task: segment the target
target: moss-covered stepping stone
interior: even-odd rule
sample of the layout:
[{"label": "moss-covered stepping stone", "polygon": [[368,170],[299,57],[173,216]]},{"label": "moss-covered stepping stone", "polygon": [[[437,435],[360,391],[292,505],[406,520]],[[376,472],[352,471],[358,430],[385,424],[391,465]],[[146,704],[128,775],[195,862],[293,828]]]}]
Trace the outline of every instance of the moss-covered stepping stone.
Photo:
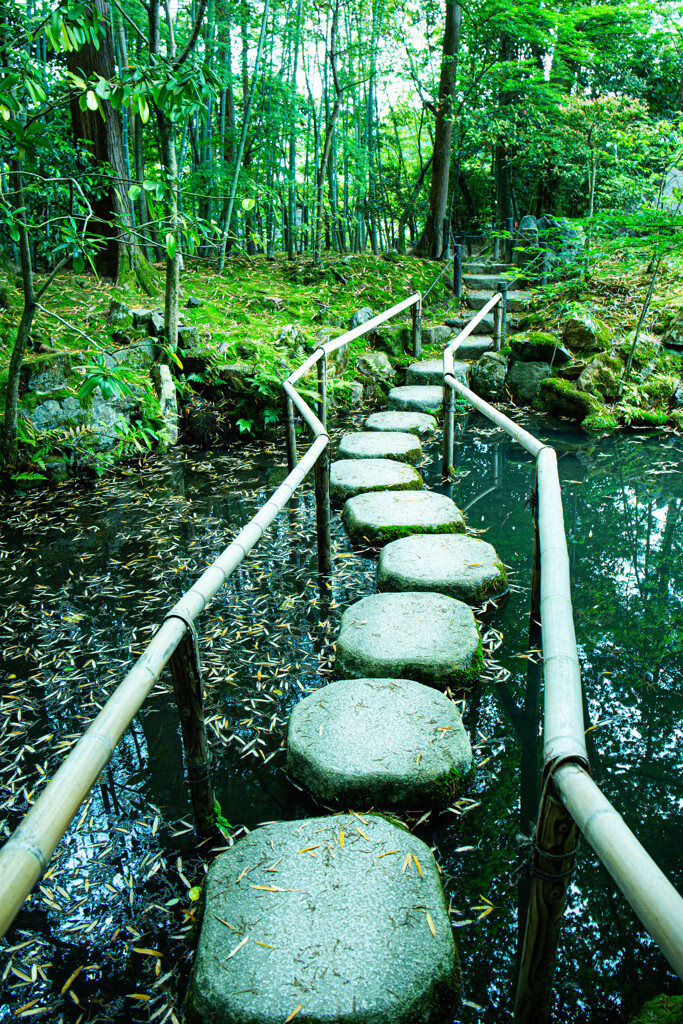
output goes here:
[{"label": "moss-covered stepping stone", "polygon": [[367,432],[351,433],[343,435],[338,445],[337,456],[341,459],[389,459],[414,464],[420,459],[422,452],[422,447],[418,437],[409,432]]},{"label": "moss-covered stepping stone", "polygon": [[437,867],[429,847],[404,829],[375,814],[359,818],[346,814],[268,824],[251,832],[213,862],[204,885],[205,910],[186,1007],[188,1024],[238,1024],[280,1024],[299,1015],[305,1024],[439,1024],[452,1018],[460,1000],[460,970]]},{"label": "moss-covered stepping stone", "polygon": [[333,501],[342,502],[353,496],[373,491],[422,490],[423,482],[420,473],[413,467],[391,459],[379,458],[375,459],[344,459],[333,462],[330,468],[330,496]]},{"label": "moss-covered stepping stone", "polygon": [[417,412],[395,411],[384,411],[371,414],[365,421],[363,425],[366,431],[395,431],[412,433],[422,437],[432,435],[437,430],[437,422],[435,418],[428,414]]},{"label": "moss-covered stepping stone", "polygon": [[335,672],[345,678],[382,677],[415,679],[428,685],[461,689],[471,687],[482,671],[483,663],[481,639],[471,608],[462,602],[440,594],[425,592],[406,593],[380,593],[361,599],[344,612],[336,647]]},{"label": "moss-covered stepping stone", "polygon": [[[443,363],[442,358],[415,363],[408,367],[406,378],[406,385],[412,385],[443,386]],[[453,369],[455,379],[467,384],[468,380],[469,364],[465,362],[454,362]]]},{"label": "moss-covered stepping stone", "polygon": [[459,713],[453,702],[443,694],[410,679],[363,678],[332,683],[307,696],[296,705],[289,719],[287,739],[287,772],[323,802],[341,802],[346,807],[373,806],[417,810],[445,806],[455,798],[472,776],[472,756],[470,743]]},{"label": "moss-covered stepping stone", "polygon": [[435,534],[465,533],[465,524],[461,513],[453,501],[445,495],[427,491],[412,491],[364,493],[351,498],[345,504],[342,515],[344,524],[351,538],[355,543],[378,547],[396,539],[414,534]]},{"label": "moss-covered stepping stone", "polygon": [[443,388],[435,386],[406,386],[392,389],[389,393],[387,401],[387,408],[391,411],[414,411],[437,415],[441,411],[443,402]]},{"label": "moss-covered stepping stone", "polygon": [[507,591],[508,585],[505,570],[492,545],[482,540],[464,535],[414,535],[393,542],[385,546],[380,553],[377,576],[377,586],[379,591],[435,591],[469,603],[480,604],[490,598],[498,597]]}]

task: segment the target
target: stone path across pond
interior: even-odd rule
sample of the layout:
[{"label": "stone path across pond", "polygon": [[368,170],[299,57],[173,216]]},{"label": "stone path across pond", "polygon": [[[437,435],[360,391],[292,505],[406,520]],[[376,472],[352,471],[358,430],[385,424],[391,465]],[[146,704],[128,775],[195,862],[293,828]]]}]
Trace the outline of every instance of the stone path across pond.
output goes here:
[{"label": "stone path across pond", "polygon": [[[490,544],[465,534],[464,518],[451,497],[424,489],[419,469],[421,439],[434,433],[443,400],[441,359],[420,361],[408,368],[405,386],[391,389],[387,411],[371,414],[360,432],[343,435],[330,474],[330,498],[343,505],[342,519],[353,543],[378,557],[377,591],[344,610],[336,646],[336,680],[303,698],[292,711],[288,727],[287,772],[328,810],[330,806],[353,813],[262,826],[215,860],[207,878],[205,914],[188,1002],[188,1021],[273,1023],[298,1018],[311,1024],[336,1021],[346,1024],[407,1024],[451,1020],[459,997],[459,968],[448,914],[432,852],[413,835],[374,813],[355,813],[365,807],[411,811],[446,808],[473,777],[472,750],[451,692],[471,692],[483,668],[481,636],[471,606],[506,594],[505,570]],[[458,351],[459,358],[477,357],[493,343],[483,335]],[[468,381],[469,363],[455,363],[458,378]],[[480,267],[473,285],[487,284]]]}]

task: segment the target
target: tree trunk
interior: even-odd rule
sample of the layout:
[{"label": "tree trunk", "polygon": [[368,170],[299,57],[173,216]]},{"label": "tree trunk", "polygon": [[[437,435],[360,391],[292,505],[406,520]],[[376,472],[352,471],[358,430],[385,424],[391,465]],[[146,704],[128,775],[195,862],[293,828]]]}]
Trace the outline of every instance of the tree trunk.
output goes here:
[{"label": "tree trunk", "polygon": [[457,66],[457,56],[460,38],[461,6],[454,0],[446,0],[446,18],[435,130],[432,173],[429,200],[429,214],[422,235],[415,248],[415,255],[439,259],[443,249],[443,223],[447,208],[453,124],[452,116]]},{"label": "tree trunk", "polygon": [[[83,142],[92,162],[95,167],[107,162],[112,168],[116,179],[101,198],[91,201],[96,219],[95,230],[105,243],[95,257],[95,265],[99,274],[115,281],[131,266],[136,247],[133,240],[129,205],[126,198],[128,174],[125,157],[120,112],[112,107],[108,100],[101,101],[104,114],[104,120],[98,110],[82,109],[74,96],[70,102],[72,123],[75,140]],[[107,31],[98,49],[88,42],[77,51],[67,52],[66,59],[69,72],[89,78],[93,73],[111,81],[115,76],[112,39],[110,29],[109,10],[106,0],[92,0]]]}]

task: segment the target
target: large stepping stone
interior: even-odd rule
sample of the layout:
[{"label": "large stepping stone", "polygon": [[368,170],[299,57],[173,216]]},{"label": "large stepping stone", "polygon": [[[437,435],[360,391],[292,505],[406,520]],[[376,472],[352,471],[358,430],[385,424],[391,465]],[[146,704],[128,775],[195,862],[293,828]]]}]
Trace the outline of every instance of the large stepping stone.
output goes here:
[{"label": "large stepping stone", "polygon": [[465,524],[461,513],[453,501],[445,495],[427,491],[404,491],[394,492],[382,491],[375,493],[364,493],[351,498],[345,504],[341,518],[353,542],[378,548],[391,541],[413,534],[436,534],[465,533]]},{"label": "large stepping stone", "polygon": [[362,495],[368,492],[378,491],[385,492],[399,490],[421,490],[424,483],[419,472],[411,466],[389,459],[343,459],[332,463],[330,469],[330,496],[333,501],[342,502],[357,495]]},{"label": "large stepping stone", "polygon": [[487,275],[495,275],[500,276],[508,274],[516,269],[513,264],[500,262],[496,263],[483,260],[469,260],[463,264],[463,276],[480,274]]},{"label": "large stepping stone", "polygon": [[[508,294],[507,303],[507,312],[519,312],[528,309],[531,300],[531,296],[530,292],[523,291],[513,292]],[[466,302],[469,307],[474,310],[482,309],[491,298],[494,293],[491,291],[469,291],[466,297]]]},{"label": "large stepping stone", "polygon": [[488,599],[497,597],[507,592],[508,583],[504,567],[492,545],[482,540],[464,535],[414,535],[393,542],[385,546],[380,553],[377,576],[378,591],[433,591],[473,604],[481,604]]},{"label": "large stepping stone", "polygon": [[[408,367],[406,378],[406,384],[413,385],[443,386],[443,363],[442,358],[415,363]],[[454,377],[466,385],[468,380],[469,365],[465,362],[454,362]]]},{"label": "large stepping stone", "polygon": [[494,338],[486,335],[475,335],[469,336],[463,340],[454,353],[455,358],[467,360],[477,360],[487,351],[493,350],[494,344]]},{"label": "large stepping stone", "polygon": [[421,458],[422,448],[420,441],[414,434],[406,432],[383,432],[374,432],[352,433],[343,435],[338,445],[337,454],[338,458],[349,459],[377,459],[382,458],[415,464]]},{"label": "large stepping stone", "polygon": [[429,386],[407,386],[392,389],[388,394],[387,407],[389,411],[414,411],[438,415],[442,408],[443,400],[443,387]]},{"label": "large stepping stone", "polygon": [[439,1024],[452,1017],[460,998],[459,965],[436,863],[428,846],[410,833],[379,816],[336,815],[266,825],[251,832],[213,862],[205,883],[205,912],[187,1002],[189,1024],[239,1024],[281,1024],[299,1014],[305,1024],[411,1024]]},{"label": "large stepping stone", "polygon": [[[494,320],[493,313],[489,313],[476,325],[473,331],[473,335],[488,335],[492,336],[494,333]],[[466,327],[475,314],[470,317],[460,317],[448,318],[444,321],[458,331]],[[518,318],[508,313],[506,320],[506,329],[507,333],[513,333],[518,330]]]},{"label": "large stepping stone", "polygon": [[424,413],[414,412],[392,412],[384,411],[371,414],[365,421],[363,425],[365,430],[382,432],[386,431],[391,432],[395,431],[412,433],[420,437],[429,436],[437,430],[437,420],[432,416]]},{"label": "large stepping stone", "polygon": [[453,702],[440,692],[411,680],[362,678],[335,682],[323,687],[300,701],[293,710],[288,722],[286,771],[322,802],[343,802],[344,806],[394,807],[412,810],[446,806],[456,797],[473,774],[471,746],[459,713]]},{"label": "large stepping stone", "polygon": [[336,648],[335,671],[339,676],[351,678],[409,678],[437,687],[470,688],[481,673],[483,666],[482,645],[472,610],[468,605],[441,594],[423,592],[374,594],[358,601],[343,613]]}]

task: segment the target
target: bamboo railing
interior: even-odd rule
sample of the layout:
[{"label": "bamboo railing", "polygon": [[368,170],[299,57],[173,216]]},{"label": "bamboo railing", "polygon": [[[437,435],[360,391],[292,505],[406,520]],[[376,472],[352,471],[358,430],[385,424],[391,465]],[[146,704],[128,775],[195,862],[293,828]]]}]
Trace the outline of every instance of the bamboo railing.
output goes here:
[{"label": "bamboo railing", "polygon": [[[452,469],[454,436],[454,393],[507,433],[536,459],[535,519],[537,548],[541,554],[532,579],[532,618],[540,615],[544,672],[543,791],[533,843],[532,886],[515,1003],[515,1024],[541,1024],[549,1019],[552,983],[560,925],[576,846],[577,828],[584,835],[679,978],[683,979],[683,900],[591,778],[584,736],[582,685],[573,618],[568,557],[556,453],[454,378],[453,358],[458,347],[490,309],[501,309],[496,321],[505,333],[505,290],[497,293],[443,352],[444,414],[443,475],[448,478]],[[501,330],[496,330],[496,348],[500,347]]]},{"label": "bamboo railing", "polygon": [[[329,437],[326,430],[327,404],[327,356],[348,342],[367,333],[411,307],[413,316],[412,346],[415,357],[420,354],[422,295],[419,291],[355,329],[319,346],[283,383],[288,464],[288,476],[258,512],[168,613],[151,641],[35,801],[28,813],[0,850],[0,939],[6,932],[26,898],[42,876],[60,840],[113,753],[116,746],[170,661],[179,712],[185,759],[196,827],[200,833],[212,830],[215,800],[209,767],[210,757],[204,724],[201,678],[194,622],[258,542],[311,470],[315,470],[316,524],[319,573],[325,575],[331,571],[329,483]],[[317,364],[319,393],[318,417],[294,388],[295,383]],[[295,407],[313,434],[313,441],[299,460],[297,454],[293,411]]]}]

